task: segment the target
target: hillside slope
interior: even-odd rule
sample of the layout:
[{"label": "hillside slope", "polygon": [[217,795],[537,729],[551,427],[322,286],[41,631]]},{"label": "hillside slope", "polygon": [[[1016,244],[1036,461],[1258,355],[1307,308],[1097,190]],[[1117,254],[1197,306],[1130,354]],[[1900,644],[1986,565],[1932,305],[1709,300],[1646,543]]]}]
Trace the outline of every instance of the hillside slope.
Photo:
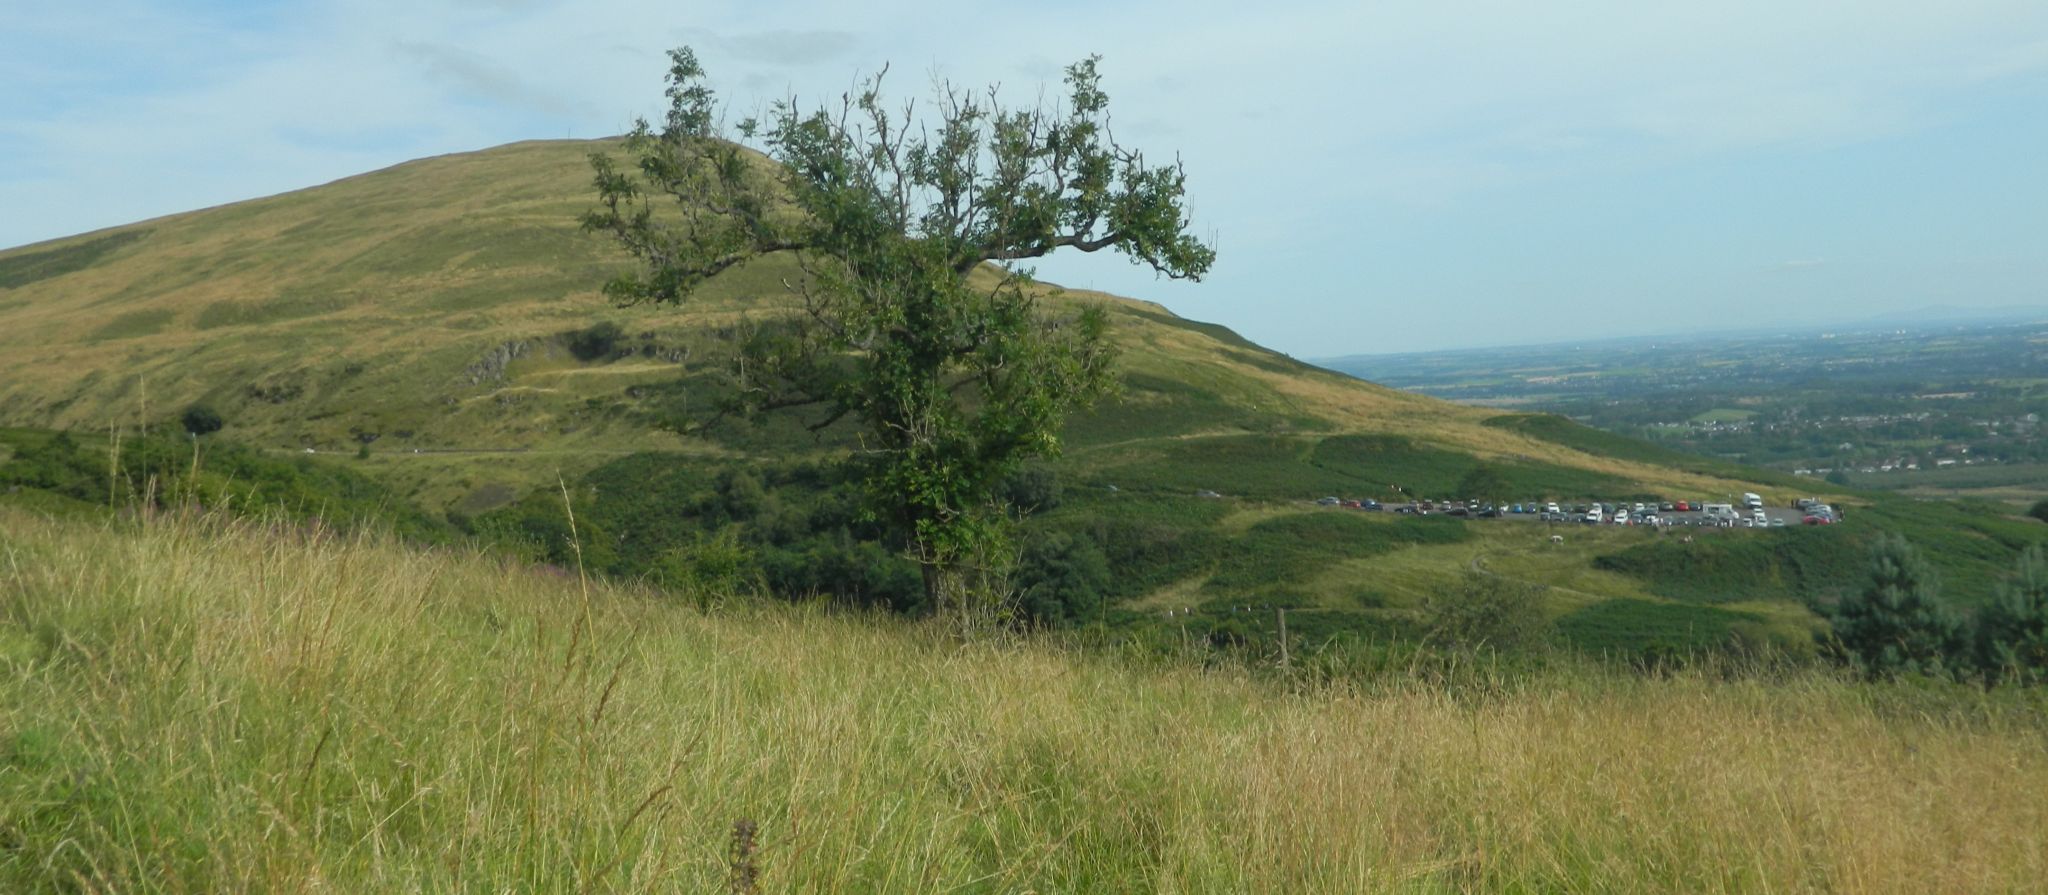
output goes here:
[{"label": "hillside slope", "polygon": [[[689,409],[688,375],[702,369],[733,325],[784,300],[783,269],[771,261],[728,272],[686,309],[611,308],[595,291],[621,258],[573,223],[590,202],[585,156],[603,142],[548,140],[417,161],[306,190],[0,252],[0,357],[11,375],[0,381],[0,424],[97,429],[163,418],[189,402],[206,400],[227,416],[230,437],[279,449],[351,450],[365,440],[387,457],[383,471],[433,505],[511,493],[616,454],[648,449],[785,456],[815,448],[808,438],[758,435],[683,439],[660,425]],[[1247,435],[1313,458],[1331,435],[1393,435],[1409,447],[1533,469],[1532,484],[1559,470],[1579,471],[1612,488],[1682,495],[1724,494],[1754,487],[1721,474],[1599,454],[1513,427],[1484,425],[1492,413],[1402,393],[1318,369],[1251,344],[1223,327],[1183,320],[1155,304],[1071,290],[1060,300],[1108,304],[1125,354],[1126,393],[1119,402],[1073,424],[1076,461],[1087,468],[1159,470],[1206,451],[1204,439],[1224,438],[1222,452],[1241,451]],[[577,359],[568,335],[599,321],[617,322],[626,336],[601,358]],[[1291,482],[1271,497],[1311,497],[1321,482]],[[1219,479],[1203,486],[1250,494],[1256,487]]]}]

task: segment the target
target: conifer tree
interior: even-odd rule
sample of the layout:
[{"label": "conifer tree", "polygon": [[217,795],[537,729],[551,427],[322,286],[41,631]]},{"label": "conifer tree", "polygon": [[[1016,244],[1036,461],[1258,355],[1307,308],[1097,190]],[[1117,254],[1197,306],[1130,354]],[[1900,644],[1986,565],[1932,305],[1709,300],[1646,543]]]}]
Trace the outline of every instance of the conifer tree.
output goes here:
[{"label": "conifer tree", "polygon": [[1977,635],[1978,658],[1987,675],[1994,679],[2026,683],[2048,683],[2048,551],[2040,544],[2034,544],[2020,555],[2012,572],[1998,587],[1991,602],[1978,616]]},{"label": "conifer tree", "polygon": [[1903,673],[1939,673],[1949,667],[1962,646],[1962,624],[1956,615],[1942,602],[1938,580],[1917,549],[1900,535],[1882,534],[1871,549],[1869,581],[1862,590],[1843,599],[1831,619],[1836,646],[1846,658],[1872,677],[1888,677]]}]

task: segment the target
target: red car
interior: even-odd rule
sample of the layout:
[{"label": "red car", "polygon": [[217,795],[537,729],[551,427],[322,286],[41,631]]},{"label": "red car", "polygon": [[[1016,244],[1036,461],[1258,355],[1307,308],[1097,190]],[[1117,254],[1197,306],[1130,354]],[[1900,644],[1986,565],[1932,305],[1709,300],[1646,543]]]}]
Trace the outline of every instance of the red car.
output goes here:
[{"label": "red car", "polygon": [[1688,512],[1692,509],[1689,503],[1681,500],[1676,502],[1674,507],[1675,511],[1682,512]]},{"label": "red car", "polygon": [[1803,524],[1808,525],[1823,525],[1832,524],[1836,521],[1832,518],[1812,515],[1808,515],[1803,518]]}]

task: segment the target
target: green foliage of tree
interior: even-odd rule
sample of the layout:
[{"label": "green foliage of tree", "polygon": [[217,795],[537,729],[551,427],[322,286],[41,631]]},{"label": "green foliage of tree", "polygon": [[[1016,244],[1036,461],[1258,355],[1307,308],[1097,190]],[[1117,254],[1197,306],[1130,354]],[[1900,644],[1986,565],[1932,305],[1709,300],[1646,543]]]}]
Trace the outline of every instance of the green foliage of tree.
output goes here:
[{"label": "green foliage of tree", "polygon": [[2040,544],[2034,544],[2020,555],[2011,574],[1996,589],[1993,600],[1980,611],[1977,620],[1977,654],[1983,669],[1993,679],[2037,684],[2048,683],[2048,551]]},{"label": "green foliage of tree", "polygon": [[1034,624],[1053,625],[1088,616],[1103,607],[1110,581],[1109,563],[1103,551],[1087,535],[1054,530],[1043,532],[1025,540],[1013,578],[1018,611],[1023,618]]},{"label": "green foliage of tree", "polygon": [[1474,570],[1467,570],[1456,590],[1427,597],[1421,609],[1429,642],[1467,649],[1485,648],[1505,652],[1525,650],[1547,643],[1552,629],[1542,610],[1543,587]]},{"label": "green foliage of tree", "polygon": [[863,81],[835,107],[803,112],[794,101],[777,102],[765,121],[747,119],[728,136],[719,125],[715,96],[692,50],[671,52],[667,116],[657,127],[642,120],[627,139],[628,168],[599,153],[591,158],[599,207],[584,216],[585,228],[608,234],[644,264],[606,284],[605,293],[619,303],[681,303],[712,276],[768,254],[793,255],[798,267],[787,306],[741,335],[731,374],[732,411],[815,406],[820,427],[850,415],[865,430],[859,461],[872,511],[902,533],[923,577],[929,603],[968,615],[986,602],[969,598],[967,567],[999,552],[1005,538],[998,489],[1025,459],[1058,453],[1061,422],[1111,388],[1108,318],[1098,306],[1064,314],[1043,304],[1024,261],[1059,250],[1116,251],[1169,277],[1196,279],[1209,271],[1215,252],[1188,233],[1180,164],[1157,165],[1115,142],[1095,58],[1068,67],[1064,105],[1011,108],[995,95],[940,85],[926,116],[909,103],[895,108],[882,98],[883,72]]},{"label": "green foliage of tree", "polygon": [[1843,657],[1873,677],[1886,677],[1904,673],[1940,673],[1952,667],[1963,646],[1963,628],[1959,617],[1941,600],[1939,581],[1918,550],[1901,536],[1885,533],[1871,547],[1868,582],[1864,588],[1843,598],[1830,619],[1835,645]]},{"label": "green foliage of tree", "polygon": [[2048,523],[2048,499],[2043,499],[2033,504],[2028,513],[2032,517]]},{"label": "green foliage of tree", "polygon": [[185,431],[194,436],[203,436],[220,430],[224,425],[224,421],[220,414],[211,406],[201,403],[190,405],[181,416],[181,422]]},{"label": "green foliage of tree", "polygon": [[1056,509],[1062,503],[1063,495],[1061,483],[1053,470],[1043,465],[1031,464],[1019,469],[1006,480],[1003,486],[1004,496],[1009,506],[1022,516]]}]

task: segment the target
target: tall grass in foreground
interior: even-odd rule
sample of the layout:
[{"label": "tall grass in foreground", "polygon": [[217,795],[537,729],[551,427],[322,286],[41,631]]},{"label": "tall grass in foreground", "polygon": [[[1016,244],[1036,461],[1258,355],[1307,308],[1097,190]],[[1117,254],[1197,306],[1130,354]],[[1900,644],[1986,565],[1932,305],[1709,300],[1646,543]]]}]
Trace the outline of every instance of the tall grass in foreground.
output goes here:
[{"label": "tall grass in foreground", "polygon": [[[908,623],[741,605],[706,612],[465,552],[416,552],[374,538],[212,519],[62,523],[0,509],[0,891],[725,891],[753,873],[758,892],[821,891],[2013,891],[2048,880],[2048,726],[2037,702],[1858,685],[1811,673],[1773,681],[1549,672],[1480,693],[1394,678],[1354,685],[1293,687],[1237,671],[1136,663],[1033,644],[959,646]],[[746,867],[728,866],[744,820]]]}]

